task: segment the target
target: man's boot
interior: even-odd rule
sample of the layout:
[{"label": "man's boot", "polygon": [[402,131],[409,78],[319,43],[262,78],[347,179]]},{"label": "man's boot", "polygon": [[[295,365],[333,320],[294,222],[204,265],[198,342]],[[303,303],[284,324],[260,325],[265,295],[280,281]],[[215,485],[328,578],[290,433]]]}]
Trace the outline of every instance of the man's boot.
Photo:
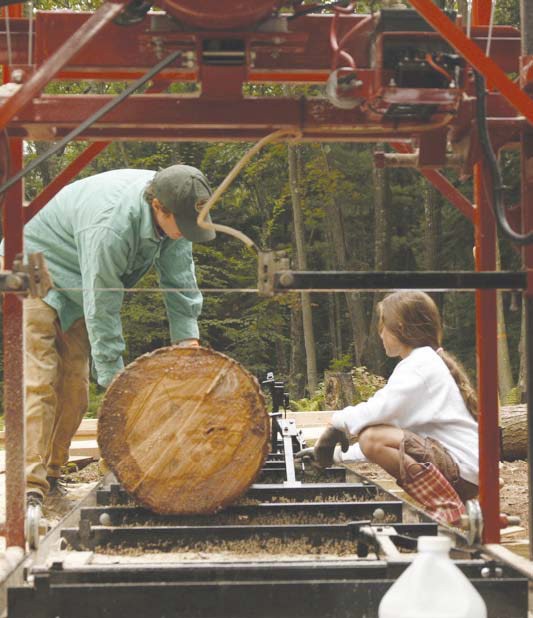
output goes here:
[{"label": "man's boot", "polygon": [[46,479],[49,485],[49,491],[47,497],[53,498],[64,497],[66,496],[67,492],[64,482],[60,477],[47,476]]}]

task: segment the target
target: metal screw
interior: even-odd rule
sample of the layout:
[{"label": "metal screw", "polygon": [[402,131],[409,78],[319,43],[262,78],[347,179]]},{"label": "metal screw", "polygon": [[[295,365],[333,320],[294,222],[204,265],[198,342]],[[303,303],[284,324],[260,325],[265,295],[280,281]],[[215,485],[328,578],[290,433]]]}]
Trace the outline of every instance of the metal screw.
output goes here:
[{"label": "metal screw", "polygon": [[382,508],[379,508],[375,509],[372,515],[372,518],[377,521],[383,521],[385,517],[385,513],[383,509]]}]

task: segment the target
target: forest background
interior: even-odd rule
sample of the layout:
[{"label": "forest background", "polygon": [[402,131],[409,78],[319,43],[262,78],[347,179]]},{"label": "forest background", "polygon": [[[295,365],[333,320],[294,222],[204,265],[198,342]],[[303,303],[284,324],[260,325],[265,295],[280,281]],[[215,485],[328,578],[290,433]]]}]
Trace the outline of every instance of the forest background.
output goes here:
[{"label": "forest background", "polygon": [[[436,270],[474,270],[472,225],[414,169],[375,169],[374,151],[387,149],[385,144],[318,143],[301,145],[277,144],[265,147],[241,173],[211,212],[215,221],[241,230],[262,248],[285,249],[291,257],[293,267],[306,270],[392,270],[413,271]],[[257,287],[257,257],[239,241],[220,233],[214,242],[194,245],[198,281],[201,288],[224,288],[226,293],[205,293],[200,326],[203,343],[238,360],[261,382],[269,371],[285,382],[294,407],[320,409],[323,405],[323,379],[325,371],[353,371],[366,385],[374,383],[373,375],[388,377],[395,363],[385,358],[376,327],[375,308],[383,293],[335,293],[293,294],[264,298],[255,293],[230,291]],[[111,144],[79,174],[79,178],[119,167],[161,169],[178,162],[202,169],[213,187],[218,186],[252,143],[145,143],[124,141]],[[520,297],[507,292],[499,295],[498,320],[499,393],[502,403],[517,403],[521,397],[524,367],[521,349],[523,322]],[[147,352],[169,344],[168,329],[162,294],[158,292],[126,293],[122,316],[128,362]],[[474,293],[445,293],[433,294],[443,314],[445,347],[462,361],[475,382],[476,373]],[[29,201],[88,145],[83,142],[73,142],[26,177],[25,196]],[[517,152],[502,152],[501,161],[507,204],[518,204],[520,192],[519,158]],[[126,83],[64,82],[49,84],[47,92],[120,93]],[[248,96],[321,96],[320,90],[256,86],[247,88]],[[497,6],[496,23],[519,26],[518,0],[500,0]],[[499,239],[500,269],[521,269],[520,257],[507,240]],[[35,9],[94,9],[101,3],[88,0],[75,3],[39,0],[34,2]],[[51,142],[26,142],[25,151],[26,164],[50,148]],[[444,173],[467,197],[472,198],[471,179],[460,179],[452,171]],[[138,288],[157,288],[155,273],[146,274]],[[92,389],[92,414],[99,402]],[[174,84],[173,91],[188,90],[190,86]],[[360,13],[369,11],[362,2],[357,4]]]}]

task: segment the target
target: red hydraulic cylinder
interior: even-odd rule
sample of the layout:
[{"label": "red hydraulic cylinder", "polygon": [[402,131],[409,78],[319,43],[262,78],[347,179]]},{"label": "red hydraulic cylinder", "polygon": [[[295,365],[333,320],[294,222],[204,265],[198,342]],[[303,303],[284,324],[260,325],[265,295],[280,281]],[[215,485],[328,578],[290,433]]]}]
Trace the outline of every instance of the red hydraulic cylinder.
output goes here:
[{"label": "red hydraulic cylinder", "polygon": [[[23,306],[21,297],[13,293],[5,293],[3,303],[4,386],[5,452],[6,456],[6,546],[25,547],[24,523],[25,513],[25,469],[24,465],[25,451],[23,329]],[[15,256],[23,251],[22,181],[8,190],[3,208],[3,220],[5,244],[4,268],[10,269]],[[10,140],[12,168],[18,169],[22,168],[22,140]]]}]

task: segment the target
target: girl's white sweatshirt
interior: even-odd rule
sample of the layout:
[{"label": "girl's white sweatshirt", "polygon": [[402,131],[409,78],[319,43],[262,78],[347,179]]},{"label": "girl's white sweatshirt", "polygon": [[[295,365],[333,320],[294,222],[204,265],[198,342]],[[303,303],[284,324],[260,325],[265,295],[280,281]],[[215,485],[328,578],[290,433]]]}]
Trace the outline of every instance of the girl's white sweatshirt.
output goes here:
[{"label": "girl's white sweatshirt", "polygon": [[[422,437],[431,437],[439,441],[450,453],[458,464],[461,478],[478,485],[478,424],[467,409],[456,382],[441,357],[430,347],[414,348],[409,355],[398,363],[386,385],[367,401],[354,406],[349,406],[333,414],[331,425],[351,436],[357,436],[366,426],[387,424],[411,431]],[[337,447],[335,457],[339,462],[365,461],[358,444],[353,444],[347,453],[341,453]]]}]

